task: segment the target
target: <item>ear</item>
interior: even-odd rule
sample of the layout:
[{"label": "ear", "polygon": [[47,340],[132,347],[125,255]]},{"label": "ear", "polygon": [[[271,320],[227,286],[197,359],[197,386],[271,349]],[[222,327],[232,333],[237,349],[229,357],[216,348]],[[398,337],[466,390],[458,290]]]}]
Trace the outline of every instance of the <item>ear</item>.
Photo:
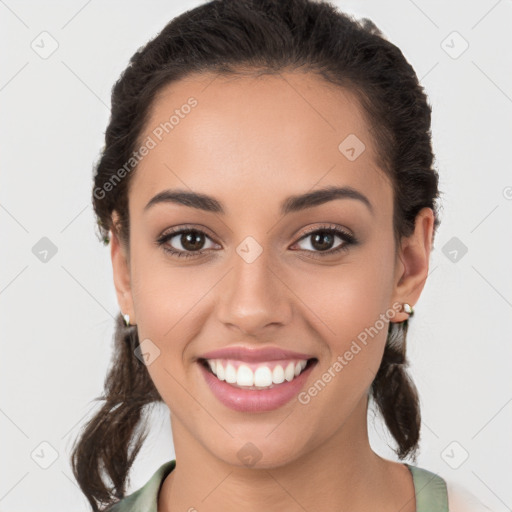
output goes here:
[{"label": "ear", "polygon": [[131,287],[131,282],[129,256],[127,253],[127,249],[120,241],[116,227],[119,217],[115,210],[112,215],[113,225],[111,232],[110,242],[111,248],[111,257],[113,269],[113,275],[117,298],[122,314],[129,314],[131,324],[136,324],[135,314],[133,304],[133,299]]},{"label": "ear", "polygon": [[[395,283],[393,292],[392,303],[399,302],[400,304],[407,303],[414,306],[418,300],[423,289],[428,275],[430,254],[432,245],[434,218],[434,213],[431,208],[425,207],[420,211],[416,217],[414,232],[408,237],[403,239],[398,254],[395,269]],[[409,318],[409,314],[403,312],[399,312],[389,321],[401,322]]]}]

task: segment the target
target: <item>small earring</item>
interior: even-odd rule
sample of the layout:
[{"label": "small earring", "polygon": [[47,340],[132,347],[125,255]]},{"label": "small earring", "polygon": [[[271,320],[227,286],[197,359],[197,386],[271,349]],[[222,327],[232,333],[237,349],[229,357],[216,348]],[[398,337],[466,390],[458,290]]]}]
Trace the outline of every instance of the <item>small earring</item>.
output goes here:
[{"label": "small earring", "polygon": [[403,303],[402,311],[406,312],[407,313],[411,316],[414,314],[414,310],[412,306],[411,306],[407,303]]},{"label": "small earring", "polygon": [[128,328],[130,325],[130,318],[129,314],[124,314],[123,316],[125,323],[125,324]]}]

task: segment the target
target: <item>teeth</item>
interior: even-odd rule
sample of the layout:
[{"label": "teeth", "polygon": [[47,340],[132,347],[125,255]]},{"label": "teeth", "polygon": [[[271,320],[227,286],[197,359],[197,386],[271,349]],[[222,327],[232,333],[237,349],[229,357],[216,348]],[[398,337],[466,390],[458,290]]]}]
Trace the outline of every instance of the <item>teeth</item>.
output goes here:
[{"label": "teeth", "polygon": [[254,385],[258,387],[267,387],[271,385],[273,381],[272,380],[272,374],[271,370],[267,367],[258,367],[254,373]]},{"label": "teeth", "polygon": [[225,378],[226,382],[231,383],[236,383],[237,381],[237,372],[234,366],[230,363],[228,363],[226,367],[225,376]]},{"label": "teeth", "polygon": [[216,361],[214,360],[207,360],[208,365],[209,363],[210,368],[215,375],[216,373]]},{"label": "teeth", "polygon": [[284,371],[285,378],[288,382],[289,381],[293,380],[295,368],[295,366],[291,361],[286,367]]},{"label": "teeth", "polygon": [[219,380],[225,380],[225,372],[224,367],[220,364],[217,363],[216,366],[216,374]]},{"label": "teeth", "polygon": [[284,382],[285,378],[283,367],[279,365],[277,365],[274,369],[272,373],[272,381],[277,384]]},{"label": "teeth", "polygon": [[238,368],[236,383],[240,386],[254,386],[254,375],[251,369],[248,366],[242,365]]},{"label": "teeth", "polygon": [[254,389],[259,388],[270,388],[274,385],[283,383],[285,380],[289,382],[301,374],[307,364],[307,360],[291,361],[286,365],[278,364],[271,369],[269,365],[264,363],[256,367],[254,372],[248,364],[240,364],[237,369],[232,362],[224,360],[207,360],[209,366],[218,379],[235,385]]}]

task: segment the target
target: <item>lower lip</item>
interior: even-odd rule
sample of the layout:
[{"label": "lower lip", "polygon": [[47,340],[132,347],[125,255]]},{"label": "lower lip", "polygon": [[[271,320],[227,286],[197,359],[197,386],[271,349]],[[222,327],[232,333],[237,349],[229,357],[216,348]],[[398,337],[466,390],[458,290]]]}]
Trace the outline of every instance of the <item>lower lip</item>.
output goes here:
[{"label": "lower lip", "polygon": [[241,412],[262,412],[274,410],[286,404],[293,398],[299,394],[317,361],[315,360],[312,364],[290,382],[286,381],[271,388],[259,390],[246,390],[233,386],[228,383],[219,380],[214,374],[207,370],[201,362],[198,363],[206,381],[213,393],[221,403],[234,410]]}]

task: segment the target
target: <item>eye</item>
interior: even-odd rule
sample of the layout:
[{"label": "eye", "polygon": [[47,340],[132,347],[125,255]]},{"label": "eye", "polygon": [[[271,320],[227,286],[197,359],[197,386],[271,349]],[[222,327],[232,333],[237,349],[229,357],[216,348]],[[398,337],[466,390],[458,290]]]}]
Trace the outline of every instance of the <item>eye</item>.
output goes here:
[{"label": "eye", "polygon": [[[162,247],[164,251],[178,257],[193,257],[201,254],[211,247],[204,247],[205,239],[211,239],[204,231],[193,228],[184,228],[167,233],[158,238],[156,242],[158,246]],[[172,242],[179,247],[177,249],[172,246]]]},{"label": "eye", "polygon": [[[312,228],[306,231],[296,244],[304,240],[312,239],[307,245],[312,248],[301,249],[311,253],[317,253],[314,258],[331,256],[340,252],[348,250],[350,245],[356,245],[358,242],[354,235],[334,225],[329,225]],[[181,228],[164,234],[157,239],[156,244],[162,247],[164,251],[174,256],[187,258],[191,257],[200,256],[213,247],[205,247],[205,239],[212,239],[203,231],[199,229],[185,226]],[[336,238],[341,239],[340,243],[332,248],[332,246]]]},{"label": "eye", "polygon": [[[329,225],[309,229],[304,236],[301,237],[299,241],[304,240],[308,240],[307,246],[312,247],[310,248],[303,249],[304,251],[316,253],[313,258],[331,256],[340,252],[348,250],[349,246],[357,244],[357,240],[354,235],[334,225]],[[341,242],[332,248],[336,238],[341,239]]]}]

